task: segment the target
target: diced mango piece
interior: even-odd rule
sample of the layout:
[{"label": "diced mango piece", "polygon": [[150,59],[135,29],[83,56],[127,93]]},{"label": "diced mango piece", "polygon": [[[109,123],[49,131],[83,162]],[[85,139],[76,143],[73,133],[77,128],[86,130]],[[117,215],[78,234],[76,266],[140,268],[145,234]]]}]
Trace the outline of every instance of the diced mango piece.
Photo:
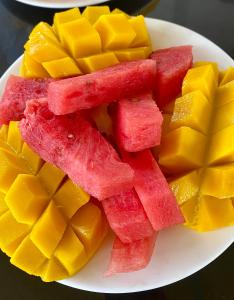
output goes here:
[{"label": "diced mango piece", "polygon": [[56,204],[64,214],[66,216],[70,219],[77,211],[80,207],[87,203],[90,199],[90,197],[83,189],[76,185],[69,179],[67,179],[65,183],[61,186],[57,192],[53,197]]},{"label": "diced mango piece", "polygon": [[50,77],[55,78],[62,78],[77,75],[79,75],[83,73],[81,71],[74,60],[70,57],[66,57],[64,58],[63,58],[46,62],[42,63],[43,66],[50,76]]},{"label": "diced mango piece", "polygon": [[4,197],[5,199],[5,194],[1,192],[0,193],[0,216],[8,210],[8,205],[7,207]]},{"label": "diced mango piece", "polygon": [[6,150],[2,148],[0,148],[0,191],[6,193],[16,178],[18,174],[26,174],[30,173],[25,161]]},{"label": "diced mango piece", "polygon": [[21,154],[23,158],[27,161],[28,165],[32,172],[32,174],[37,174],[42,165],[42,160],[39,155],[34,152],[25,142],[23,145]]},{"label": "diced mango piece", "polygon": [[60,262],[64,267],[70,275],[72,275],[78,271],[87,261],[87,255],[85,251],[85,249],[83,245],[77,236],[74,232],[70,227],[68,227],[65,232],[63,237],[55,252],[55,256]]},{"label": "diced mango piece", "polygon": [[62,238],[67,225],[65,219],[56,206],[52,200],[38,221],[34,226],[30,234],[30,238],[38,249],[48,258],[50,258]]},{"label": "diced mango piece", "polygon": [[217,110],[214,123],[213,126],[213,132],[216,132],[230,125],[234,124],[234,101],[231,101],[224,105],[220,106]]},{"label": "diced mango piece", "polygon": [[[174,172],[178,173],[202,166],[204,157],[205,144],[206,140],[205,136],[197,131],[188,127],[181,127],[168,133],[164,136],[162,138],[159,156],[159,161],[160,165],[164,167],[167,172]],[[196,149],[196,151],[193,150]]]},{"label": "diced mango piece", "polygon": [[212,66],[213,70],[215,74],[216,79],[218,82],[219,72],[217,63],[209,61],[197,61],[199,62],[195,62],[193,66],[194,67],[206,66],[208,65]]},{"label": "diced mango piece", "polygon": [[79,210],[74,216],[71,221],[71,224],[75,232],[84,245],[86,250],[88,254],[92,251],[95,246],[95,245],[102,234],[103,228],[103,216],[101,210],[95,205],[91,203],[88,203],[81,208]]},{"label": "diced mango piece", "polygon": [[114,9],[113,9],[111,13],[114,14],[124,14],[125,17],[130,18],[130,16],[128,14],[121,10],[117,8],[116,8]]},{"label": "diced mango piece", "polygon": [[204,195],[207,195],[222,199],[223,198],[230,198],[234,197],[234,164],[229,164],[227,165],[212,167],[207,168],[205,172],[205,177],[203,180],[202,190],[201,190]]},{"label": "diced mango piece", "polygon": [[234,124],[221,130],[214,134],[211,139],[209,156],[208,163],[212,164],[217,163],[229,163],[234,162],[234,134],[233,136],[234,128]]},{"label": "diced mango piece", "polygon": [[196,229],[199,231],[204,231],[213,230],[221,227],[233,225],[234,223],[234,208],[231,199],[219,199],[214,197],[206,196],[202,196],[199,200],[199,211],[197,217],[197,224]]},{"label": "diced mango piece", "polygon": [[42,184],[49,195],[52,196],[58,188],[62,181],[65,176],[64,172],[53,165],[49,163],[45,163],[40,170],[38,174],[38,178],[39,178]]},{"label": "diced mango piece", "polygon": [[220,86],[224,85],[229,82],[234,80],[234,67],[229,67],[225,72],[220,83]]},{"label": "diced mango piece", "polygon": [[10,210],[14,217],[19,223],[32,224],[37,220],[45,208],[49,201],[48,195],[45,191],[38,178],[32,175],[19,174],[6,194],[5,200]]},{"label": "diced mango piece", "polygon": [[0,137],[3,141],[7,141],[8,131],[8,126],[4,124],[2,126],[1,124],[0,131]]},{"label": "diced mango piece", "polygon": [[90,23],[92,25],[96,22],[101,15],[105,15],[110,13],[110,10],[108,6],[89,6],[87,7],[86,7],[82,14],[82,16],[86,18]]},{"label": "diced mango piece", "polygon": [[174,180],[170,181],[169,185],[171,189],[174,194],[179,205],[181,205],[187,201],[195,197],[198,193],[200,185],[200,173],[199,169],[189,173],[185,175]]},{"label": "diced mango piece", "polygon": [[41,275],[42,279],[44,282],[48,282],[60,280],[65,278],[69,276],[68,272],[66,270],[58,260],[57,258],[53,257],[50,260],[46,261],[46,262],[43,266],[43,268],[41,272],[39,272],[43,275]]},{"label": "diced mango piece", "polygon": [[186,94],[182,97],[176,99],[174,109],[173,116],[172,114],[170,125],[170,129],[174,129],[178,128],[182,126],[187,126],[191,128],[199,131],[204,134],[207,134],[210,118],[211,111],[211,107],[209,103],[203,93],[198,90],[193,92]]},{"label": "diced mango piece", "polygon": [[1,250],[5,252],[8,256],[12,256],[12,255],[26,235],[28,234],[31,227],[29,225],[18,223],[13,216],[9,210],[2,215],[1,214],[0,221],[0,233],[1,231],[0,240],[0,246]]},{"label": "diced mango piece", "polygon": [[220,84],[226,72],[225,70],[221,70],[220,72],[219,70],[219,74],[218,78],[219,80],[218,81],[220,86]]},{"label": "diced mango piece", "polygon": [[82,58],[78,59],[77,61],[79,66],[84,73],[90,73],[104,68],[109,67],[113,65],[120,63],[113,52],[106,52],[104,53],[98,54]]},{"label": "diced mango piece", "polygon": [[122,14],[111,14],[107,15],[102,15],[94,25],[95,29],[99,32],[102,41],[102,45],[104,49],[114,50],[128,48],[136,37],[136,34],[132,27],[129,23],[127,18]]},{"label": "diced mango piece", "polygon": [[45,69],[43,68],[41,64],[37,62],[25,51],[23,59],[23,72],[22,76],[28,78],[44,78],[49,77],[49,75]]},{"label": "diced mango piece", "polygon": [[114,135],[113,134],[113,127],[112,120],[108,112],[108,105],[104,104],[105,105],[101,105],[98,107],[93,109],[91,115],[97,127],[100,132],[105,134],[108,136]]},{"label": "diced mango piece", "polygon": [[29,236],[27,236],[19,246],[12,256],[10,262],[14,265],[30,274],[34,274],[36,270],[37,269],[45,262],[46,258],[39,250],[34,244],[31,240]]},{"label": "diced mango piece", "polygon": [[194,197],[185,202],[180,206],[180,208],[185,219],[185,221],[184,225],[189,227],[192,228],[194,227],[196,213],[197,203],[197,197]]},{"label": "diced mango piece", "polygon": [[97,54],[101,52],[101,41],[100,37],[98,33],[95,29],[85,18],[82,17],[77,20],[60,25],[60,34],[65,46],[68,48],[73,57],[77,58],[86,57],[92,55]]},{"label": "diced mango piece", "polygon": [[114,52],[116,56],[120,62],[129,61],[133,60],[144,59],[148,58],[151,52],[152,52],[152,48],[150,47],[139,47],[137,48],[122,49],[118,50],[114,51]]},{"label": "diced mango piece", "polygon": [[39,35],[41,36],[36,36],[28,41],[25,45],[26,52],[36,61],[40,63],[57,59],[63,58],[68,56],[65,50],[58,44],[48,37],[43,35]]},{"label": "diced mango piece", "polygon": [[31,39],[38,35],[44,35],[48,37],[54,41],[54,42],[59,43],[59,42],[53,30],[53,29],[48,23],[44,22],[39,22],[33,29],[29,36],[29,39]]},{"label": "diced mango piece", "polygon": [[215,102],[218,107],[222,105],[226,104],[232,101],[234,101],[234,80],[233,80],[219,87],[218,87],[216,95],[216,100]]},{"label": "diced mango piece", "polygon": [[187,73],[183,81],[182,90],[182,95],[184,95],[193,91],[200,90],[204,95],[210,101],[213,99],[215,91],[217,86],[216,75],[212,66],[210,65],[207,65],[203,66],[190,69]]},{"label": "diced mango piece", "polygon": [[151,43],[150,40],[147,28],[145,22],[144,18],[142,15],[138,15],[140,16],[133,17],[129,19],[129,22],[136,34],[136,36],[131,45],[133,47],[139,47],[150,46]]},{"label": "diced mango piece", "polygon": [[19,122],[15,121],[11,121],[9,124],[8,131],[7,143],[11,145],[14,150],[18,153],[21,151],[23,143],[19,129]]}]

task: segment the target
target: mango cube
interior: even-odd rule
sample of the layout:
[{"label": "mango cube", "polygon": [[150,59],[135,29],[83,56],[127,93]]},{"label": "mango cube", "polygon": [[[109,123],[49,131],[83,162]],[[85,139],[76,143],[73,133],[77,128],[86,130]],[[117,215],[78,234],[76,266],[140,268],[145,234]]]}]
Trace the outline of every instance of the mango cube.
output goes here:
[{"label": "mango cube", "polygon": [[7,143],[11,145],[17,153],[21,152],[22,147],[23,143],[23,141],[20,134],[18,127],[19,126],[19,122],[13,121],[12,120],[9,124],[8,131]]},{"label": "mango cube", "polygon": [[220,82],[220,86],[224,85],[229,82],[234,80],[234,67],[229,67],[224,73],[221,81]]},{"label": "mango cube", "polygon": [[25,142],[23,145],[21,154],[24,159],[27,160],[27,163],[29,167],[32,172],[32,174],[37,174],[42,165],[42,160],[39,155],[34,152]]},{"label": "mango cube", "polygon": [[102,42],[103,49],[114,50],[128,48],[136,37],[136,33],[132,27],[129,23],[127,18],[122,14],[111,14],[107,15],[102,15],[94,25],[95,29],[99,32]]},{"label": "mango cube", "polygon": [[130,16],[128,14],[121,10],[117,8],[116,8],[114,9],[113,9],[111,13],[114,14],[124,14],[125,17],[130,18]]},{"label": "mango cube", "polygon": [[78,59],[77,60],[79,66],[84,73],[89,73],[94,72],[101,69],[112,66],[119,63],[119,62],[114,53],[112,52],[106,52],[104,53],[98,54],[82,58]]},{"label": "mango cube", "polygon": [[189,227],[190,228],[194,228],[196,220],[196,216],[197,204],[198,201],[196,196],[183,203],[180,207],[180,208],[185,219],[185,223],[184,225]]},{"label": "mango cube", "polygon": [[48,282],[50,282],[56,280],[56,281],[59,280],[63,279],[69,276],[68,272],[66,270],[63,266],[58,260],[58,259],[54,257],[49,260],[45,262],[45,263],[41,268],[43,269],[38,272],[39,273],[43,281]]},{"label": "mango cube", "polygon": [[29,36],[29,39],[31,39],[38,35],[44,35],[48,37],[54,41],[54,42],[59,43],[59,42],[53,30],[53,29],[48,23],[44,22],[39,22],[33,29]]},{"label": "mango cube", "polygon": [[174,109],[173,116],[172,114],[170,125],[170,129],[174,129],[178,128],[182,126],[187,126],[191,128],[201,132],[201,133],[206,134],[207,132],[210,119],[211,107],[205,96],[198,90],[184,95],[184,96],[176,99]]},{"label": "mango cube", "polygon": [[0,193],[0,216],[8,210],[8,207],[5,201],[5,194],[1,192]]},{"label": "mango cube", "polygon": [[78,58],[85,57],[90,55],[97,54],[101,52],[101,41],[100,37],[98,33],[95,29],[85,18],[82,17],[77,20],[60,25],[60,33],[61,37],[64,42],[64,44],[70,52],[74,58]]},{"label": "mango cube", "polygon": [[63,58],[46,62],[42,63],[42,64],[44,68],[52,78],[60,78],[69,77],[82,74],[81,70],[79,68],[74,60],[70,57],[67,57]]},{"label": "mango cube", "polygon": [[[90,200],[90,196],[78,186],[73,183],[69,178],[65,182],[59,189],[53,197],[56,204],[64,214],[66,216],[70,219],[77,211],[78,209],[84,205]],[[69,198],[69,203],[68,201]]]},{"label": "mango cube", "polygon": [[22,68],[23,66],[23,72],[22,76],[28,78],[44,78],[49,77],[49,75],[45,69],[43,68],[41,64],[37,62],[25,51],[23,59],[23,63]]},{"label": "mango cube", "polygon": [[190,69],[187,73],[183,81],[182,90],[182,95],[184,95],[193,91],[200,90],[209,101],[212,101],[214,96],[217,85],[216,75],[212,66],[210,65],[206,65],[204,66],[198,67]]},{"label": "mango cube", "polygon": [[0,131],[0,139],[3,141],[7,141],[8,131],[8,126],[4,124],[2,126],[1,124]]},{"label": "mango cube", "polygon": [[231,101],[226,104],[219,107],[216,113],[215,119],[212,132],[216,132],[224,128],[233,124],[234,124],[234,101]]},{"label": "mango cube", "polygon": [[[180,172],[186,171],[202,166],[204,157],[205,144],[206,140],[205,136],[197,131],[188,127],[181,127],[168,133],[162,138],[159,156],[159,162],[161,166],[163,166],[168,173],[175,172],[179,173]],[[196,149],[196,151],[193,150]]]},{"label": "mango cube", "polygon": [[136,36],[132,42],[131,46],[134,47],[139,47],[150,46],[150,40],[147,28],[145,22],[144,18],[142,15],[138,15],[140,16],[133,17],[129,19],[129,22],[136,34]]},{"label": "mango cube", "polygon": [[101,15],[110,14],[110,10],[108,6],[90,6],[86,7],[82,14],[82,16],[86,18],[92,26],[95,22],[96,22]]},{"label": "mango cube", "polygon": [[112,120],[108,112],[108,105],[104,104],[102,105],[100,105],[100,106],[93,109],[91,115],[97,127],[100,132],[105,134],[108,136],[114,135],[113,134],[113,127]]},{"label": "mango cube", "polygon": [[195,62],[193,65],[193,67],[198,67],[210,65],[212,67],[215,74],[215,77],[218,83],[219,73],[218,67],[217,63],[209,61],[197,61],[199,62]]},{"label": "mango cube", "polygon": [[136,48],[122,49],[114,51],[115,54],[117,58],[120,62],[129,61],[133,60],[144,59],[148,58],[150,54],[152,51],[151,47],[140,47]]},{"label": "mango cube", "polygon": [[219,107],[230,102],[234,100],[234,80],[233,80],[219,87],[218,87],[216,95],[216,100],[215,102],[218,107]]},{"label": "mango cube", "polygon": [[38,221],[34,226],[30,234],[30,238],[40,251],[48,258],[50,258],[58,245],[63,236],[67,224],[65,219],[58,209],[52,200]]}]

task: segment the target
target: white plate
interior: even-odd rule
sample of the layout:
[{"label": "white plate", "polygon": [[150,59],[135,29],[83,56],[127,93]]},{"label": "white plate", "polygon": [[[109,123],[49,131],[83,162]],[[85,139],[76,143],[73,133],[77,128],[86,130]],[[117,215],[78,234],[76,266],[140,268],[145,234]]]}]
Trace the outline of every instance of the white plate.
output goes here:
[{"label": "white plate", "polygon": [[110,1],[111,0],[16,0],[16,1],[33,6],[48,8],[59,9],[77,7],[81,7],[98,4]]},{"label": "white plate", "polygon": [[[148,267],[143,270],[132,273],[113,276],[105,279],[103,275],[107,267],[111,249],[111,237],[108,238],[100,250],[83,270],[76,275],[60,282],[61,283],[72,287],[95,292],[118,293],[134,292],[152,289],[164,286],[182,279],[196,272],[204,267],[215,259],[229,247],[234,242],[234,227],[230,227],[212,232],[199,234],[182,226],[177,226],[160,232],[151,262]],[[219,64],[220,68],[226,68],[229,66],[234,66],[234,61],[221,49],[213,43],[204,37],[190,30],[175,24],[164,21],[151,19],[147,18],[146,20],[153,44],[154,49],[179,45],[188,44],[193,45],[194,60],[208,60],[215,61]],[[3,90],[5,81],[11,73],[18,73],[20,63],[22,58],[19,58],[7,71],[0,80],[0,90]]]}]

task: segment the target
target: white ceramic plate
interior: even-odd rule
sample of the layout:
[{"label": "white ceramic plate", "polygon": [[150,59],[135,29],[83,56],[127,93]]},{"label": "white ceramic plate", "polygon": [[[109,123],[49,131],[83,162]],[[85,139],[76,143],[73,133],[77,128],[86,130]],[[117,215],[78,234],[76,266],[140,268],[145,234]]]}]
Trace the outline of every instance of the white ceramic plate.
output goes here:
[{"label": "white ceramic plate", "polygon": [[81,7],[98,4],[110,1],[111,0],[16,0],[16,1],[33,6],[48,8],[59,9],[77,7]]},{"label": "white ceramic plate", "polygon": [[[199,234],[182,226],[178,226],[161,231],[159,235],[151,262],[148,267],[143,270],[132,273],[116,275],[108,278],[102,277],[107,267],[111,249],[111,237],[108,237],[101,249],[84,269],[76,275],[60,282],[72,287],[95,292],[118,293],[123,293],[140,291],[152,289],[167,285],[182,279],[196,272],[204,267],[215,259],[229,247],[234,241],[234,227],[230,227],[212,232]],[[216,45],[204,37],[190,30],[175,24],[164,21],[151,19],[147,18],[146,20],[153,44],[154,49],[186,44],[193,45],[194,60],[208,60],[215,61],[219,64],[220,68],[226,68],[229,66],[234,66],[234,61],[221,49]],[[20,63],[22,58],[19,58],[7,71],[0,80],[0,91],[4,89],[4,84],[10,73],[18,73]]]}]

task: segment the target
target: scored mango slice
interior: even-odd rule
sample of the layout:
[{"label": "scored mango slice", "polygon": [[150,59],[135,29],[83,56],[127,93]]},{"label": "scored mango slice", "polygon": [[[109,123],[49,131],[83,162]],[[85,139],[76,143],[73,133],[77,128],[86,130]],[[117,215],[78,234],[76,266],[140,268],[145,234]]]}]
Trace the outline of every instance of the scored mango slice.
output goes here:
[{"label": "scored mango slice", "polygon": [[58,168],[48,163],[43,162],[37,154],[32,151],[22,139],[18,127],[18,122],[10,122],[9,126],[3,125],[0,129],[0,156],[1,160],[0,169],[0,249],[11,257],[11,263],[28,273],[40,277],[45,281],[52,281],[62,279],[72,275],[77,272],[86,264],[99,248],[107,232],[107,222],[101,209],[96,205],[90,202],[90,196],[80,187],[76,185]]},{"label": "scored mango slice", "polygon": [[164,115],[167,128],[162,131],[162,140],[159,152],[159,162],[169,177],[170,186],[176,197],[186,221],[184,225],[199,231],[207,231],[234,224],[234,208],[233,204],[234,192],[233,184],[234,174],[234,140],[233,136],[234,124],[234,117],[233,80],[218,87],[218,70],[216,64],[207,62],[201,62],[195,64],[193,68],[188,71],[184,79],[182,87],[182,97],[177,98],[170,106]]}]

